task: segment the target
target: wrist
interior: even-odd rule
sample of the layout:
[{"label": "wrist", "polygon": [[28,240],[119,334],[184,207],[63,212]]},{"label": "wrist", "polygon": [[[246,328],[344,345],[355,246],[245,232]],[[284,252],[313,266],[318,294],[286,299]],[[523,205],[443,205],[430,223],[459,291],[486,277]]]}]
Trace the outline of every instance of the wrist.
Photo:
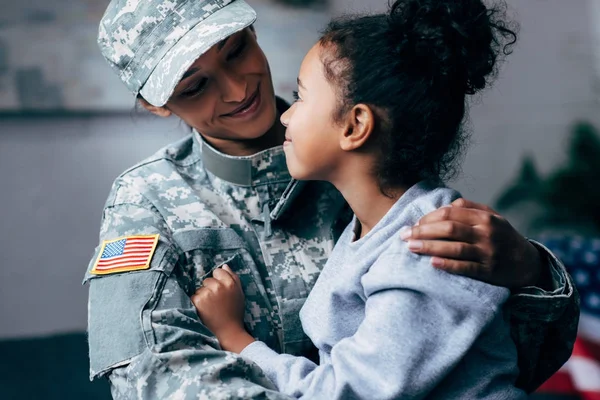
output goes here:
[{"label": "wrist", "polygon": [[217,335],[221,348],[226,351],[234,352],[239,354],[246,347],[250,344],[256,340],[242,328],[229,329],[225,334]]},{"label": "wrist", "polygon": [[528,241],[528,247],[527,247],[525,260],[527,271],[519,287],[535,286],[548,274],[544,274],[545,269],[543,264],[541,255],[539,250],[535,245]]}]

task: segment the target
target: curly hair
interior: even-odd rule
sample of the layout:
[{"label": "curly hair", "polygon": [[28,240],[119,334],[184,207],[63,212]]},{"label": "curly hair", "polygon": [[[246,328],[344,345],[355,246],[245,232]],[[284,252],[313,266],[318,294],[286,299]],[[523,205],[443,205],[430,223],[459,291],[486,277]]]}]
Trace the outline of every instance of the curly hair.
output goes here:
[{"label": "curly hair", "polygon": [[499,54],[508,55],[517,38],[513,25],[505,21],[506,9],[504,3],[493,8],[486,7],[481,0],[397,0],[391,6],[388,14],[361,16],[347,16],[331,21],[324,31],[319,42],[325,50],[321,55],[326,77],[338,91],[339,103],[333,117],[337,122],[356,104],[370,105],[377,118],[374,137],[380,150],[375,172],[382,191],[402,185],[410,185],[424,179],[445,180],[455,175],[467,135],[463,127],[466,110],[466,96],[474,94],[487,86],[496,74]]}]

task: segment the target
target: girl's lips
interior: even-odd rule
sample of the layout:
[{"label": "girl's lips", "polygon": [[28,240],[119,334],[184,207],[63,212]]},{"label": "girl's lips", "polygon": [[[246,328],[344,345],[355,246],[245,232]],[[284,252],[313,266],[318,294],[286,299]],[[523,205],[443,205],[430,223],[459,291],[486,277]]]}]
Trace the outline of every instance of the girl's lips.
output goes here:
[{"label": "girl's lips", "polygon": [[289,145],[293,144],[292,143],[291,137],[289,137],[286,133],[285,138],[285,140],[283,144],[284,146]]}]

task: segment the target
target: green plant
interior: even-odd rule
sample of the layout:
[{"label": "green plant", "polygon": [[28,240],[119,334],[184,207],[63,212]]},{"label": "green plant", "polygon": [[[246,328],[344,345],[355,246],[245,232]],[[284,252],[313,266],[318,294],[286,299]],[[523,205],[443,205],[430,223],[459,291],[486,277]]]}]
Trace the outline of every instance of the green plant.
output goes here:
[{"label": "green plant", "polygon": [[528,216],[530,230],[565,229],[583,232],[592,231],[600,232],[600,138],[597,130],[590,124],[583,121],[574,125],[569,144],[567,163],[553,171],[545,178],[538,173],[533,160],[531,156],[526,156],[522,164],[519,176],[499,197],[496,203],[496,208],[500,211],[506,211],[526,202],[533,202],[539,206],[534,214]]}]

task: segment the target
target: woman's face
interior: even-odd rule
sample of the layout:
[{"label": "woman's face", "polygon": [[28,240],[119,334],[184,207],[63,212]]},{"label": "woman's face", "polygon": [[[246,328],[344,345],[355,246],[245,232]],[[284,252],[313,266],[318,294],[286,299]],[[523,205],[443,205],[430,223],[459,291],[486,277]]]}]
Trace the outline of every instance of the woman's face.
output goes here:
[{"label": "woman's face", "polygon": [[271,75],[267,60],[257,42],[255,32],[251,27],[234,34],[213,47],[194,62],[175,89],[166,106],[172,112],[207,137],[215,139],[232,140],[245,140],[258,138],[265,134],[274,124],[277,112]]},{"label": "woman's face", "polygon": [[299,72],[297,100],[288,111],[283,114],[281,118],[282,124],[287,127],[284,148],[287,164],[291,175],[296,179],[309,180],[322,180],[333,181],[337,171],[340,167],[340,160],[344,153],[340,147],[339,138],[341,134],[342,126],[335,123],[333,116],[337,106],[336,90],[325,77],[324,68],[321,58],[321,52],[327,50],[317,43],[309,52],[304,59]]}]

